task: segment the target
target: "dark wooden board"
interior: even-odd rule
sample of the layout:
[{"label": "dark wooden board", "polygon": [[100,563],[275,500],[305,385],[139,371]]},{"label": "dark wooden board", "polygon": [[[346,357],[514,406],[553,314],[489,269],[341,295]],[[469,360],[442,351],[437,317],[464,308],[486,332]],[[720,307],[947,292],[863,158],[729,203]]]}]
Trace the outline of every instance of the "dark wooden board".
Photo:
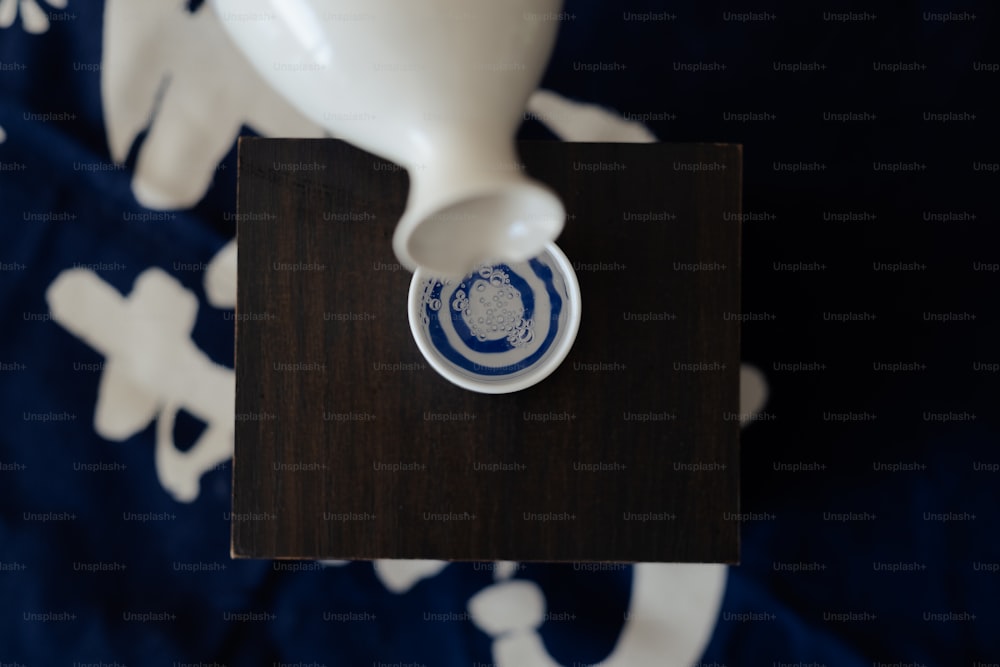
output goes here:
[{"label": "dark wooden board", "polygon": [[399,268],[391,249],[391,235],[405,203],[409,179],[400,168],[337,140],[241,139],[239,151],[236,415],[232,529],[233,557],[278,558],[738,562],[739,549],[738,397],[741,149],[735,145],[525,142],[518,145],[527,172],[552,186],[565,202],[570,217],[558,242],[576,268],[584,302],[577,342],[561,367],[542,383],[516,394],[484,396],[450,385],[425,363],[410,334],[406,304],[410,273]]}]

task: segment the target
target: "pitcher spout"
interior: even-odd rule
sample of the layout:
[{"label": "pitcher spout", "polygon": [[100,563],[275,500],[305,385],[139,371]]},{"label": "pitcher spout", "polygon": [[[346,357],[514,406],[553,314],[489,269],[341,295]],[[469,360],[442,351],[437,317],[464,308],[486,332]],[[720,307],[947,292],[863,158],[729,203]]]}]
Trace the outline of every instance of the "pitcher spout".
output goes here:
[{"label": "pitcher spout", "polygon": [[547,244],[559,236],[565,222],[565,210],[558,196],[549,188],[525,174],[511,147],[503,151],[466,149],[464,156],[433,161],[409,169],[411,181],[406,210],[394,233],[393,248],[400,263],[412,271],[420,268],[439,277],[460,277],[482,263],[519,262],[533,258],[542,252]]}]

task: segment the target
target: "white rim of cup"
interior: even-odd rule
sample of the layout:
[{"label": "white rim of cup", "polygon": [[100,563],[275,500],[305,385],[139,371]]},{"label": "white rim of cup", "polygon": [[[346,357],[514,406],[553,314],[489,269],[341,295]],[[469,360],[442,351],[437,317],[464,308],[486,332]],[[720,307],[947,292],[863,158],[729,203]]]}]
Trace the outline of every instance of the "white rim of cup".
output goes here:
[{"label": "white rim of cup", "polygon": [[581,319],[582,309],[579,283],[575,272],[567,257],[554,242],[547,242],[541,254],[548,253],[553,259],[564,280],[567,291],[568,306],[565,332],[545,360],[532,368],[528,372],[509,381],[487,382],[478,382],[456,372],[440,358],[439,354],[418,328],[423,285],[434,277],[418,268],[413,274],[408,294],[408,321],[413,339],[425,360],[438,374],[453,384],[467,390],[489,394],[513,393],[530,387],[544,380],[562,364],[575,342]]}]

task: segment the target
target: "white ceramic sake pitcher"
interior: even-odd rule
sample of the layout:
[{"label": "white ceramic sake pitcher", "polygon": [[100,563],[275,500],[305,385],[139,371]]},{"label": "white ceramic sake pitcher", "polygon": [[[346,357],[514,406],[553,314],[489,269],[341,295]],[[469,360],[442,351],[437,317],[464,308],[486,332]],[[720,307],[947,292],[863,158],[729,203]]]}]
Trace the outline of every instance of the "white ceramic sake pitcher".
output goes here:
[{"label": "white ceramic sake pitcher", "polygon": [[460,276],[482,261],[524,261],[539,254],[561,231],[566,213],[555,193],[523,174],[512,142],[528,98],[540,81],[554,42],[562,0],[211,0],[226,30],[267,81],[310,118],[337,137],[407,168],[411,184],[406,211],[396,227],[392,246],[401,264],[412,271],[419,267],[441,276]]}]

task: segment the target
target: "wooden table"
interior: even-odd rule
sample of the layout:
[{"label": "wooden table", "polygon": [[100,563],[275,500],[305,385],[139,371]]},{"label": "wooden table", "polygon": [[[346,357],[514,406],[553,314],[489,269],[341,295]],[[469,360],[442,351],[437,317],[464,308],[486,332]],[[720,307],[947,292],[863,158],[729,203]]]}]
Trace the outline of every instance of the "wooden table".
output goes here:
[{"label": "wooden table", "polygon": [[398,266],[389,241],[406,202],[407,172],[337,140],[242,139],[239,147],[237,377],[232,532],[233,557],[345,559],[414,558],[481,560],[738,562],[739,555],[739,432],[738,409],[741,149],[735,145],[524,142],[518,146],[527,171],[557,190],[570,214],[558,243],[574,264],[582,291],[583,316],[576,344],[560,368],[542,383],[513,395],[483,395],[453,387],[424,362],[408,329],[406,301],[411,274]]}]

